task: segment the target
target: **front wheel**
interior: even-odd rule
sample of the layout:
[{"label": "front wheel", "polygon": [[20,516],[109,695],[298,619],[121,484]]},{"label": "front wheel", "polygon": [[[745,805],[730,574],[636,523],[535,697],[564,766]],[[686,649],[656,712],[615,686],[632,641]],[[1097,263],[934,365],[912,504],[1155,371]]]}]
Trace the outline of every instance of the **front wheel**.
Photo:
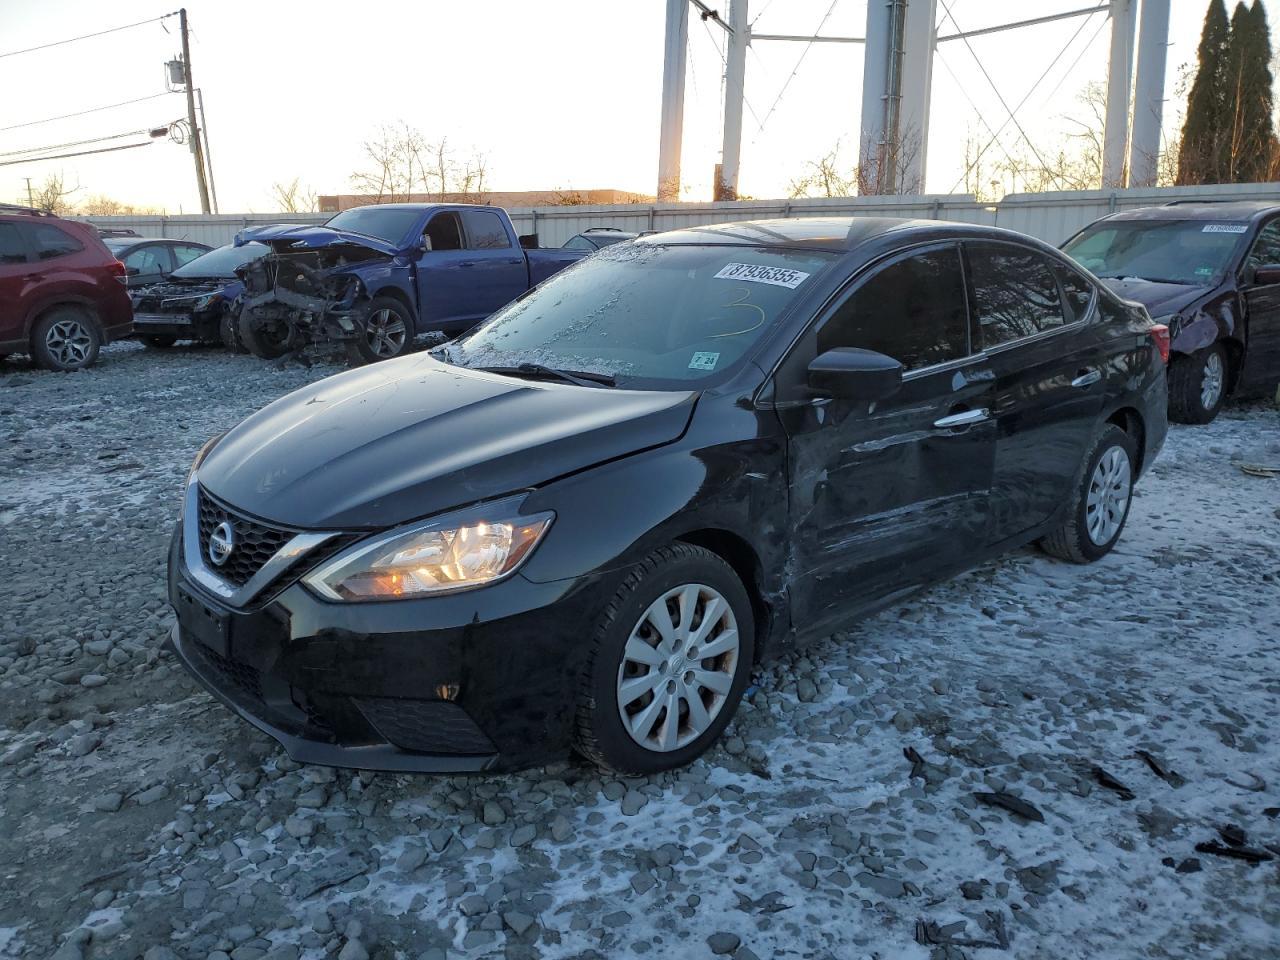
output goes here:
[{"label": "front wheel", "polygon": [[370,302],[364,318],[354,339],[346,341],[346,350],[351,364],[357,365],[395,358],[406,352],[412,343],[415,331],[412,318],[407,308],[394,297],[374,297]]},{"label": "front wheel", "polygon": [[720,557],[701,547],[679,543],[659,549],[633,568],[607,606],[589,641],[588,661],[580,678],[574,740],[578,751],[601,766],[624,774],[644,775],[687,765],[713,745],[731,720],[749,679],[754,656],[754,623],[750,599],[736,573]]},{"label": "front wheel", "polygon": [[1136,462],[1136,445],[1123,429],[1108,423],[1096,440],[1076,481],[1065,519],[1060,527],[1040,540],[1040,547],[1050,555],[1077,563],[1089,563],[1101,558],[1111,551],[1123,531],[1131,504]]},{"label": "front wheel", "polygon": [[1169,417],[1176,422],[1191,424],[1207,424],[1217,416],[1225,399],[1229,368],[1227,353],[1219,342],[1190,355],[1174,357],[1168,372],[1169,390]]},{"label": "front wheel", "polygon": [[262,359],[273,360],[283,356],[293,348],[292,326],[288,321],[276,319],[260,321],[249,311],[242,311],[237,323],[237,328],[240,341],[248,352]]}]

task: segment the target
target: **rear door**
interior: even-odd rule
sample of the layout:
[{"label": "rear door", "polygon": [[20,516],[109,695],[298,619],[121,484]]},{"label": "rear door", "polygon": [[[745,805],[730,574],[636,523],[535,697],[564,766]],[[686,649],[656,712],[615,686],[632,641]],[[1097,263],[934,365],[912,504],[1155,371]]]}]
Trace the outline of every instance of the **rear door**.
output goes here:
[{"label": "rear door", "polygon": [[464,312],[469,321],[479,322],[523,293],[529,286],[528,269],[524,254],[514,243],[501,216],[496,212],[485,210],[462,210],[461,215],[468,257],[460,262],[460,268],[470,273],[469,303]]},{"label": "rear door", "polygon": [[34,267],[24,236],[16,224],[0,220],[0,343],[19,340],[24,336],[23,320],[26,310],[24,291],[28,285],[27,275],[33,273]]},{"label": "rear door", "polygon": [[[781,368],[775,384],[777,412],[788,438],[788,475],[795,558],[790,589],[795,613],[807,627],[841,620],[852,611],[907,590],[956,565],[987,542],[989,499],[995,450],[995,425],[989,416],[992,379],[981,358],[973,355],[959,245],[947,242],[902,253],[871,269],[803,336]],[[838,398],[815,397],[805,384],[807,364],[818,354],[842,346],[875,350],[900,360],[906,369],[899,393],[871,404]]]},{"label": "rear door", "polygon": [[1095,322],[1097,293],[1092,283],[1079,272],[1033,249],[1009,242],[967,241],[964,246],[979,340],[994,377],[992,411],[998,426],[992,494],[992,531],[995,541],[1015,536],[1047,520],[1068,495],[1097,424],[1107,391],[1107,351]]},{"label": "rear door", "polygon": [[1273,396],[1280,385],[1280,283],[1257,284],[1253,278],[1258,267],[1280,268],[1280,217],[1265,223],[1255,240],[1245,261],[1241,279],[1247,319],[1245,359],[1238,392],[1247,395]]}]

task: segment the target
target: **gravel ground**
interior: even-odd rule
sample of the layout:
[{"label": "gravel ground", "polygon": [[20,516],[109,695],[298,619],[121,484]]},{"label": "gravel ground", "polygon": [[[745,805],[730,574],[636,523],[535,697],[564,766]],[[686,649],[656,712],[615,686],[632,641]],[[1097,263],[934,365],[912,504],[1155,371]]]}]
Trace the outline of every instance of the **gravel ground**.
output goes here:
[{"label": "gravel ground", "polygon": [[1209,428],[1177,428],[1139,492],[1120,549],[1095,567],[1073,568],[1028,549],[984,566],[763,670],[722,747],[682,773],[639,780],[609,778],[578,762],[503,777],[441,778],[361,774],[293,764],[276,745],[210,699],[160,648],[171,621],[162,586],[165,551],[186,466],[202,441],[282,393],[339,369],[331,362],[282,370],[206,348],[155,353],[121,343],[87,373],[52,376],[14,360],[0,363],[0,870],[0,956],[170,959],[532,957],[1090,958],[1274,957],[1280,955],[1280,859],[1257,865],[1195,849],[1202,842],[1280,853],[1280,659],[1280,479],[1245,476],[1239,462],[1280,464],[1280,413],[1273,405],[1229,409]]}]

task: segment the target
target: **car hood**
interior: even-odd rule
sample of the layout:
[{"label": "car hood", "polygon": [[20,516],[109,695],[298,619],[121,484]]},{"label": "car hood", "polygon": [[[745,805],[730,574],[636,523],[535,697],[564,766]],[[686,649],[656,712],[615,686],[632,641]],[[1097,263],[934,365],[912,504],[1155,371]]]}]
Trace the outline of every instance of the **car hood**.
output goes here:
[{"label": "car hood", "polygon": [[698,394],[687,392],[649,392],[590,388],[551,382],[522,380],[446,365],[424,353],[339,374],[281,398],[232,429],[214,448],[198,469],[198,480],[210,494],[258,518],[297,528],[354,530],[383,528],[534,486],[588,467],[678,439],[687,427]]},{"label": "car hood", "polygon": [[1206,294],[1210,288],[1206,286],[1156,282],[1137,278],[1103,278],[1101,282],[1123,299],[1137,302],[1145,306],[1152,317],[1159,317],[1179,312]]},{"label": "car hood", "polygon": [[264,243],[277,252],[304,249],[320,249],[337,246],[353,246],[384,255],[395,256],[400,252],[396,246],[382,239],[322,226],[277,224],[259,227],[246,228],[235,235],[234,243],[237,247],[253,241]]}]

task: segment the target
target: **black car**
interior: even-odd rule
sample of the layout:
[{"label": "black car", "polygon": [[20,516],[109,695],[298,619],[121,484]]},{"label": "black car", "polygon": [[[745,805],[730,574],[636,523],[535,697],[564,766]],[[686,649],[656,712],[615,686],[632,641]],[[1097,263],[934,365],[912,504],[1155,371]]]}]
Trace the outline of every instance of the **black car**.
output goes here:
[{"label": "black car", "polygon": [[125,278],[128,288],[133,289],[163,280],[179,268],[213,249],[206,244],[189,241],[114,235],[116,231],[100,231],[105,245],[125,266]]},{"label": "black car", "polygon": [[1227,396],[1249,397],[1274,396],[1280,383],[1280,204],[1257,202],[1174,202],[1167,205],[1124,211],[1092,223],[1067,241],[1062,248],[1124,298],[1144,304],[1155,319],[1170,326],[1173,355],[1169,370],[1169,415],[1174,421],[1205,424],[1214,419]]},{"label": "black car", "polygon": [[618,228],[608,227],[593,227],[575,235],[562,244],[562,248],[592,251],[646,235],[652,232],[640,233],[624,231]]},{"label": "black car", "polygon": [[268,253],[268,248],[262,243],[249,243],[240,246],[228,245],[213,250],[179,267],[165,280],[134,291],[131,296],[134,309],[134,326],[137,339],[149,347],[168,348],[179,340],[213,343],[221,342],[230,349],[241,349],[235,327],[236,304],[245,286],[235,271],[239,267]]},{"label": "black car", "polygon": [[206,445],[193,463],[168,563],[174,649],[191,671],[244,718],[278,739],[298,761],[394,770],[459,771],[514,768],[579,752],[612,769],[639,774],[687,764],[710,746],[730,720],[756,661],[798,641],[821,636],[924,585],[1032,540],[1056,556],[1083,563],[1106,555],[1125,526],[1133,483],[1158,453],[1166,433],[1165,334],[1140,306],[1124,303],[1052,248],[1010,231],[958,224],[859,217],[735,223],[674,232],[601,250],[506,307],[464,338],[427,352],[334,376],[284,397]]}]

